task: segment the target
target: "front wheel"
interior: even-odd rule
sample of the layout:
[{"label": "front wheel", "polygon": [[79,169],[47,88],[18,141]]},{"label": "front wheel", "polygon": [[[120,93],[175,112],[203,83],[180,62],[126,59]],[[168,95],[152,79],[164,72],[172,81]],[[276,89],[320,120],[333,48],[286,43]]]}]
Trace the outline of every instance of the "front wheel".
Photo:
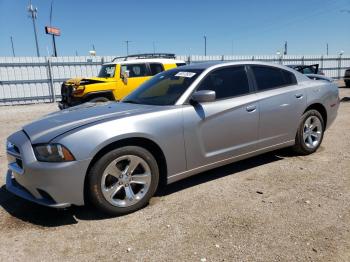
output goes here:
[{"label": "front wheel", "polygon": [[108,98],[104,97],[97,97],[95,98],[94,98],[88,101],[88,102],[95,103],[107,102],[110,101]]},{"label": "front wheel", "polygon": [[294,151],[300,154],[305,155],[311,154],[315,152],[319,147],[323,139],[324,131],[324,121],[322,115],[316,110],[310,110],[305,112],[301,119],[301,121],[297,133],[295,140],[295,144],[293,148]]},{"label": "front wheel", "polygon": [[95,206],[103,211],[112,215],[120,215],[130,213],[142,208],[147,204],[157,189],[159,178],[159,171],[157,163],[153,156],[150,152],[143,148],[135,146],[128,146],[113,150],[107,153],[96,162],[91,169],[88,175],[88,188],[91,200]]}]

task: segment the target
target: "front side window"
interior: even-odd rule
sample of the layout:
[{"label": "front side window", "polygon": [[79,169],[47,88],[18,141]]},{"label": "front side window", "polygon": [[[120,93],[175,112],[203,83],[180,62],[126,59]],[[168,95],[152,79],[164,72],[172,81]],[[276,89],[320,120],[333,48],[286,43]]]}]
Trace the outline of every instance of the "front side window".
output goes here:
[{"label": "front side window", "polygon": [[202,90],[211,90],[216,92],[216,99],[221,99],[238,96],[240,95],[244,95],[249,93],[249,84],[247,74],[244,66],[238,66],[234,67],[229,67],[221,69],[216,70],[208,75],[203,81],[198,88],[197,91]]},{"label": "front side window", "polygon": [[252,70],[254,74],[257,85],[258,90],[261,91],[279,87],[287,85],[286,84],[286,82],[282,73],[281,69],[272,67],[264,66],[251,66]]},{"label": "front side window", "polygon": [[123,100],[121,102],[128,103],[144,104],[153,105],[174,105],[181,96],[193,82],[202,72],[203,70],[194,69],[188,70],[181,70],[180,68],[163,72],[153,77],[149,80],[144,83],[138,88]]},{"label": "front side window", "polygon": [[127,64],[125,65],[121,65],[121,75],[122,75],[127,71],[129,71],[129,76],[130,78],[139,77],[143,77],[148,76],[146,65],[147,64]]},{"label": "front side window", "polygon": [[114,77],[115,71],[115,65],[102,65],[102,66],[98,75],[98,77],[105,78],[110,78]]}]

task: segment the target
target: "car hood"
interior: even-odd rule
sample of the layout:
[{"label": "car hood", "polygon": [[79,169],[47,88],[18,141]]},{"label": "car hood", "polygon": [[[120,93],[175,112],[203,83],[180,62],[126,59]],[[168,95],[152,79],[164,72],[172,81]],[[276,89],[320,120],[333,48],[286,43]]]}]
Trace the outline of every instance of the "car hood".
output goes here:
[{"label": "car hood", "polygon": [[112,102],[108,102],[106,103],[87,103],[49,114],[36,121],[24,126],[23,129],[29,137],[33,144],[46,143],[58,136],[73,129],[96,122],[101,121],[114,119],[162,109],[158,106]]},{"label": "car hood", "polygon": [[114,78],[107,78],[95,77],[91,77],[89,78],[85,77],[83,78],[75,78],[69,79],[64,82],[67,85],[71,85],[76,86],[85,85],[102,83],[109,82],[114,82],[117,80]]}]

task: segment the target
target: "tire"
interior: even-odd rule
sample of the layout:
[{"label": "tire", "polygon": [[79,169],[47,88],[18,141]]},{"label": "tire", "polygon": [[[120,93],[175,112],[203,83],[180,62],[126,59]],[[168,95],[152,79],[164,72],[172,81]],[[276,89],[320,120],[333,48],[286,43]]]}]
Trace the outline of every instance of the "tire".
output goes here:
[{"label": "tire", "polygon": [[157,190],[159,179],[159,169],[156,161],[153,155],[145,149],[137,146],[127,146],[110,151],[103,156],[93,165],[88,174],[88,193],[92,204],[96,207],[104,212],[114,216],[127,214],[140,209],[147,205],[150,199]]},{"label": "tire", "polygon": [[322,142],[325,128],[323,118],[321,114],[316,110],[310,110],[305,112],[302,117],[297,132],[295,140],[295,144],[292,148],[295,152],[301,155],[306,155],[314,153],[318,149]]},{"label": "tire", "polygon": [[346,81],[345,84],[347,88],[350,88],[350,81]]},{"label": "tire", "polygon": [[94,98],[88,101],[89,102],[95,103],[102,102],[106,102],[110,101],[108,98],[104,97],[98,97]]}]

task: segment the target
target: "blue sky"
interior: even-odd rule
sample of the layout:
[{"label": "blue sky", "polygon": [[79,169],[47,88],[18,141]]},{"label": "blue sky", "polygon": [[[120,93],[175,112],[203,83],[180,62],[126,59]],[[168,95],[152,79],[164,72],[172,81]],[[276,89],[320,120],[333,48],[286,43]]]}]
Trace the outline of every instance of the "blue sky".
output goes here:
[{"label": "blue sky", "polygon": [[[140,0],[54,0],[53,25],[61,28],[62,36],[57,38],[58,55],[75,55],[76,50],[81,55],[87,55],[94,43],[98,55],[122,55],[126,53],[125,40],[130,40],[130,53],[152,52],[154,42],[156,52],[173,52],[177,54],[204,54],[203,34],[207,36],[207,54],[212,55],[240,55],[275,54],[277,50],[282,50],[284,41],[288,40],[289,54],[325,54],[325,47],[328,42],[330,54],[336,54],[343,50],[350,55],[350,13],[340,11],[345,9],[350,10],[350,0],[207,0],[175,0],[171,1],[161,0],[144,1]],[[0,56],[11,56],[10,36],[13,36],[16,56],[32,56],[36,54],[32,24],[25,11],[29,0],[0,0]],[[52,52],[51,38],[44,33],[44,26],[49,23],[49,13],[51,0],[31,0],[38,9],[38,17],[37,22],[40,51],[42,55],[47,55],[47,48]]]}]

